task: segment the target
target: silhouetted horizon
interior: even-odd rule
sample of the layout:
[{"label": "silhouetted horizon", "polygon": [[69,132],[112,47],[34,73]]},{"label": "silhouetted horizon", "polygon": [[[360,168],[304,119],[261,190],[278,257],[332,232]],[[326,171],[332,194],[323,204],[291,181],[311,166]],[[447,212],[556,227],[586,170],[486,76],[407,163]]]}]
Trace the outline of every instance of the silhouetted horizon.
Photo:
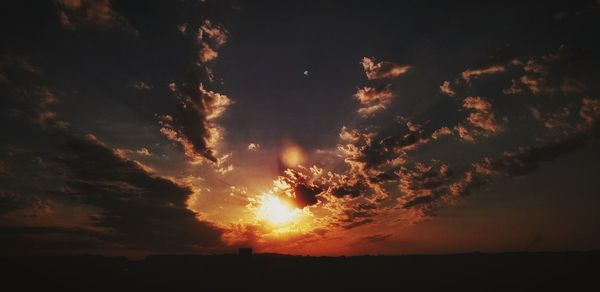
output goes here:
[{"label": "silhouetted horizon", "polygon": [[[153,255],[141,260],[129,260],[125,257],[109,257],[93,255],[61,256],[0,257],[0,271],[6,279],[6,284],[12,287],[33,288],[80,289],[85,286],[87,290],[143,289],[158,290],[200,289],[205,288],[264,287],[279,286],[294,289],[302,287],[321,288],[333,285],[337,287],[367,287],[371,288],[400,287],[417,290],[458,289],[501,291],[506,289],[583,288],[590,289],[599,285],[596,279],[597,266],[600,262],[600,251],[587,252],[519,252],[490,254],[479,253],[436,255],[421,255],[332,257],[298,256],[275,254],[258,254],[248,258],[234,254],[212,255]],[[34,277],[37,281],[26,281]]]}]

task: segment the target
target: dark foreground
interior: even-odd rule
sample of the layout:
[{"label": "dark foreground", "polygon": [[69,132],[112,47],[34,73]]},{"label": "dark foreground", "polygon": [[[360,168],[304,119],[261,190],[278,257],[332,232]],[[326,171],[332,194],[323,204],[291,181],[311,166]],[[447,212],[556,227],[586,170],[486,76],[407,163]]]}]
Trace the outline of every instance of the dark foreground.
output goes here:
[{"label": "dark foreground", "polygon": [[126,290],[133,291],[151,290],[168,291],[221,291],[227,288],[238,287],[241,292],[246,287],[265,286],[281,286],[288,290],[294,290],[305,287],[324,287],[328,286],[356,288],[365,287],[372,291],[379,287],[394,291],[411,291],[420,290],[455,291],[462,289],[482,291],[501,291],[555,289],[600,291],[600,252],[574,252],[570,253],[526,253],[384,256],[338,257],[308,257],[261,254],[248,257],[233,255],[203,256],[173,256],[163,255],[151,256],[139,261],[130,261],[123,257],[79,256],[55,257],[0,257],[0,275],[3,287],[15,287],[7,291],[22,291],[38,288],[54,291],[74,290],[81,291],[99,290],[106,291]]}]

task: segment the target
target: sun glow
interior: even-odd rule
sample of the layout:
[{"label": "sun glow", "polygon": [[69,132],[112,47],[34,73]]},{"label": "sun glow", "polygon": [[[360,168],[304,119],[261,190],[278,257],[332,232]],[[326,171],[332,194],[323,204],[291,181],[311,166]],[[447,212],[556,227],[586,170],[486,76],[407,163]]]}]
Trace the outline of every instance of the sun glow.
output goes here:
[{"label": "sun glow", "polygon": [[304,162],[305,158],[305,156],[301,148],[295,145],[291,144],[284,148],[281,154],[281,160],[285,166],[290,167],[295,167]]},{"label": "sun glow", "polygon": [[288,205],[275,195],[271,194],[266,194],[258,197],[258,207],[256,211],[256,215],[257,219],[266,221],[273,225],[280,226],[288,224],[294,222],[299,216],[301,212],[299,209],[293,207]]}]

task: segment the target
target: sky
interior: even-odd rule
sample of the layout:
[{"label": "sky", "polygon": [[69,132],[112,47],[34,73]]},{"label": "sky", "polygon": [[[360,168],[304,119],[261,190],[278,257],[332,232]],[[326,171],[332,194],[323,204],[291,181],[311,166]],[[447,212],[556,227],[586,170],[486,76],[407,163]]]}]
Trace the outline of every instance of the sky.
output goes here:
[{"label": "sky", "polygon": [[69,254],[89,253],[138,257],[155,253],[225,253],[249,246],[258,252],[310,255],[336,255],[588,250],[600,248],[600,147],[598,124],[600,117],[599,1],[250,1],[198,1],[57,0],[51,1],[10,1],[1,12],[3,40],[0,45],[0,252],[4,255]]}]

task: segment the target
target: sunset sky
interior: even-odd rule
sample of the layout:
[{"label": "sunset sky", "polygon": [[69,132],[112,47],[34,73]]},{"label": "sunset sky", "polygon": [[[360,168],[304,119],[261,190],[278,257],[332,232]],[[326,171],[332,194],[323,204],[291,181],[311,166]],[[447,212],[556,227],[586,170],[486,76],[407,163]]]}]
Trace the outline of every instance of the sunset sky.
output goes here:
[{"label": "sunset sky", "polygon": [[2,255],[95,253],[136,257],[154,253],[219,253],[235,251],[239,247],[252,247],[258,252],[318,255],[337,255],[569,250],[600,249],[600,145],[598,123],[600,116],[600,1],[385,1],[203,1],[51,0],[47,1],[9,1],[2,10],[0,54],[0,249]]}]

